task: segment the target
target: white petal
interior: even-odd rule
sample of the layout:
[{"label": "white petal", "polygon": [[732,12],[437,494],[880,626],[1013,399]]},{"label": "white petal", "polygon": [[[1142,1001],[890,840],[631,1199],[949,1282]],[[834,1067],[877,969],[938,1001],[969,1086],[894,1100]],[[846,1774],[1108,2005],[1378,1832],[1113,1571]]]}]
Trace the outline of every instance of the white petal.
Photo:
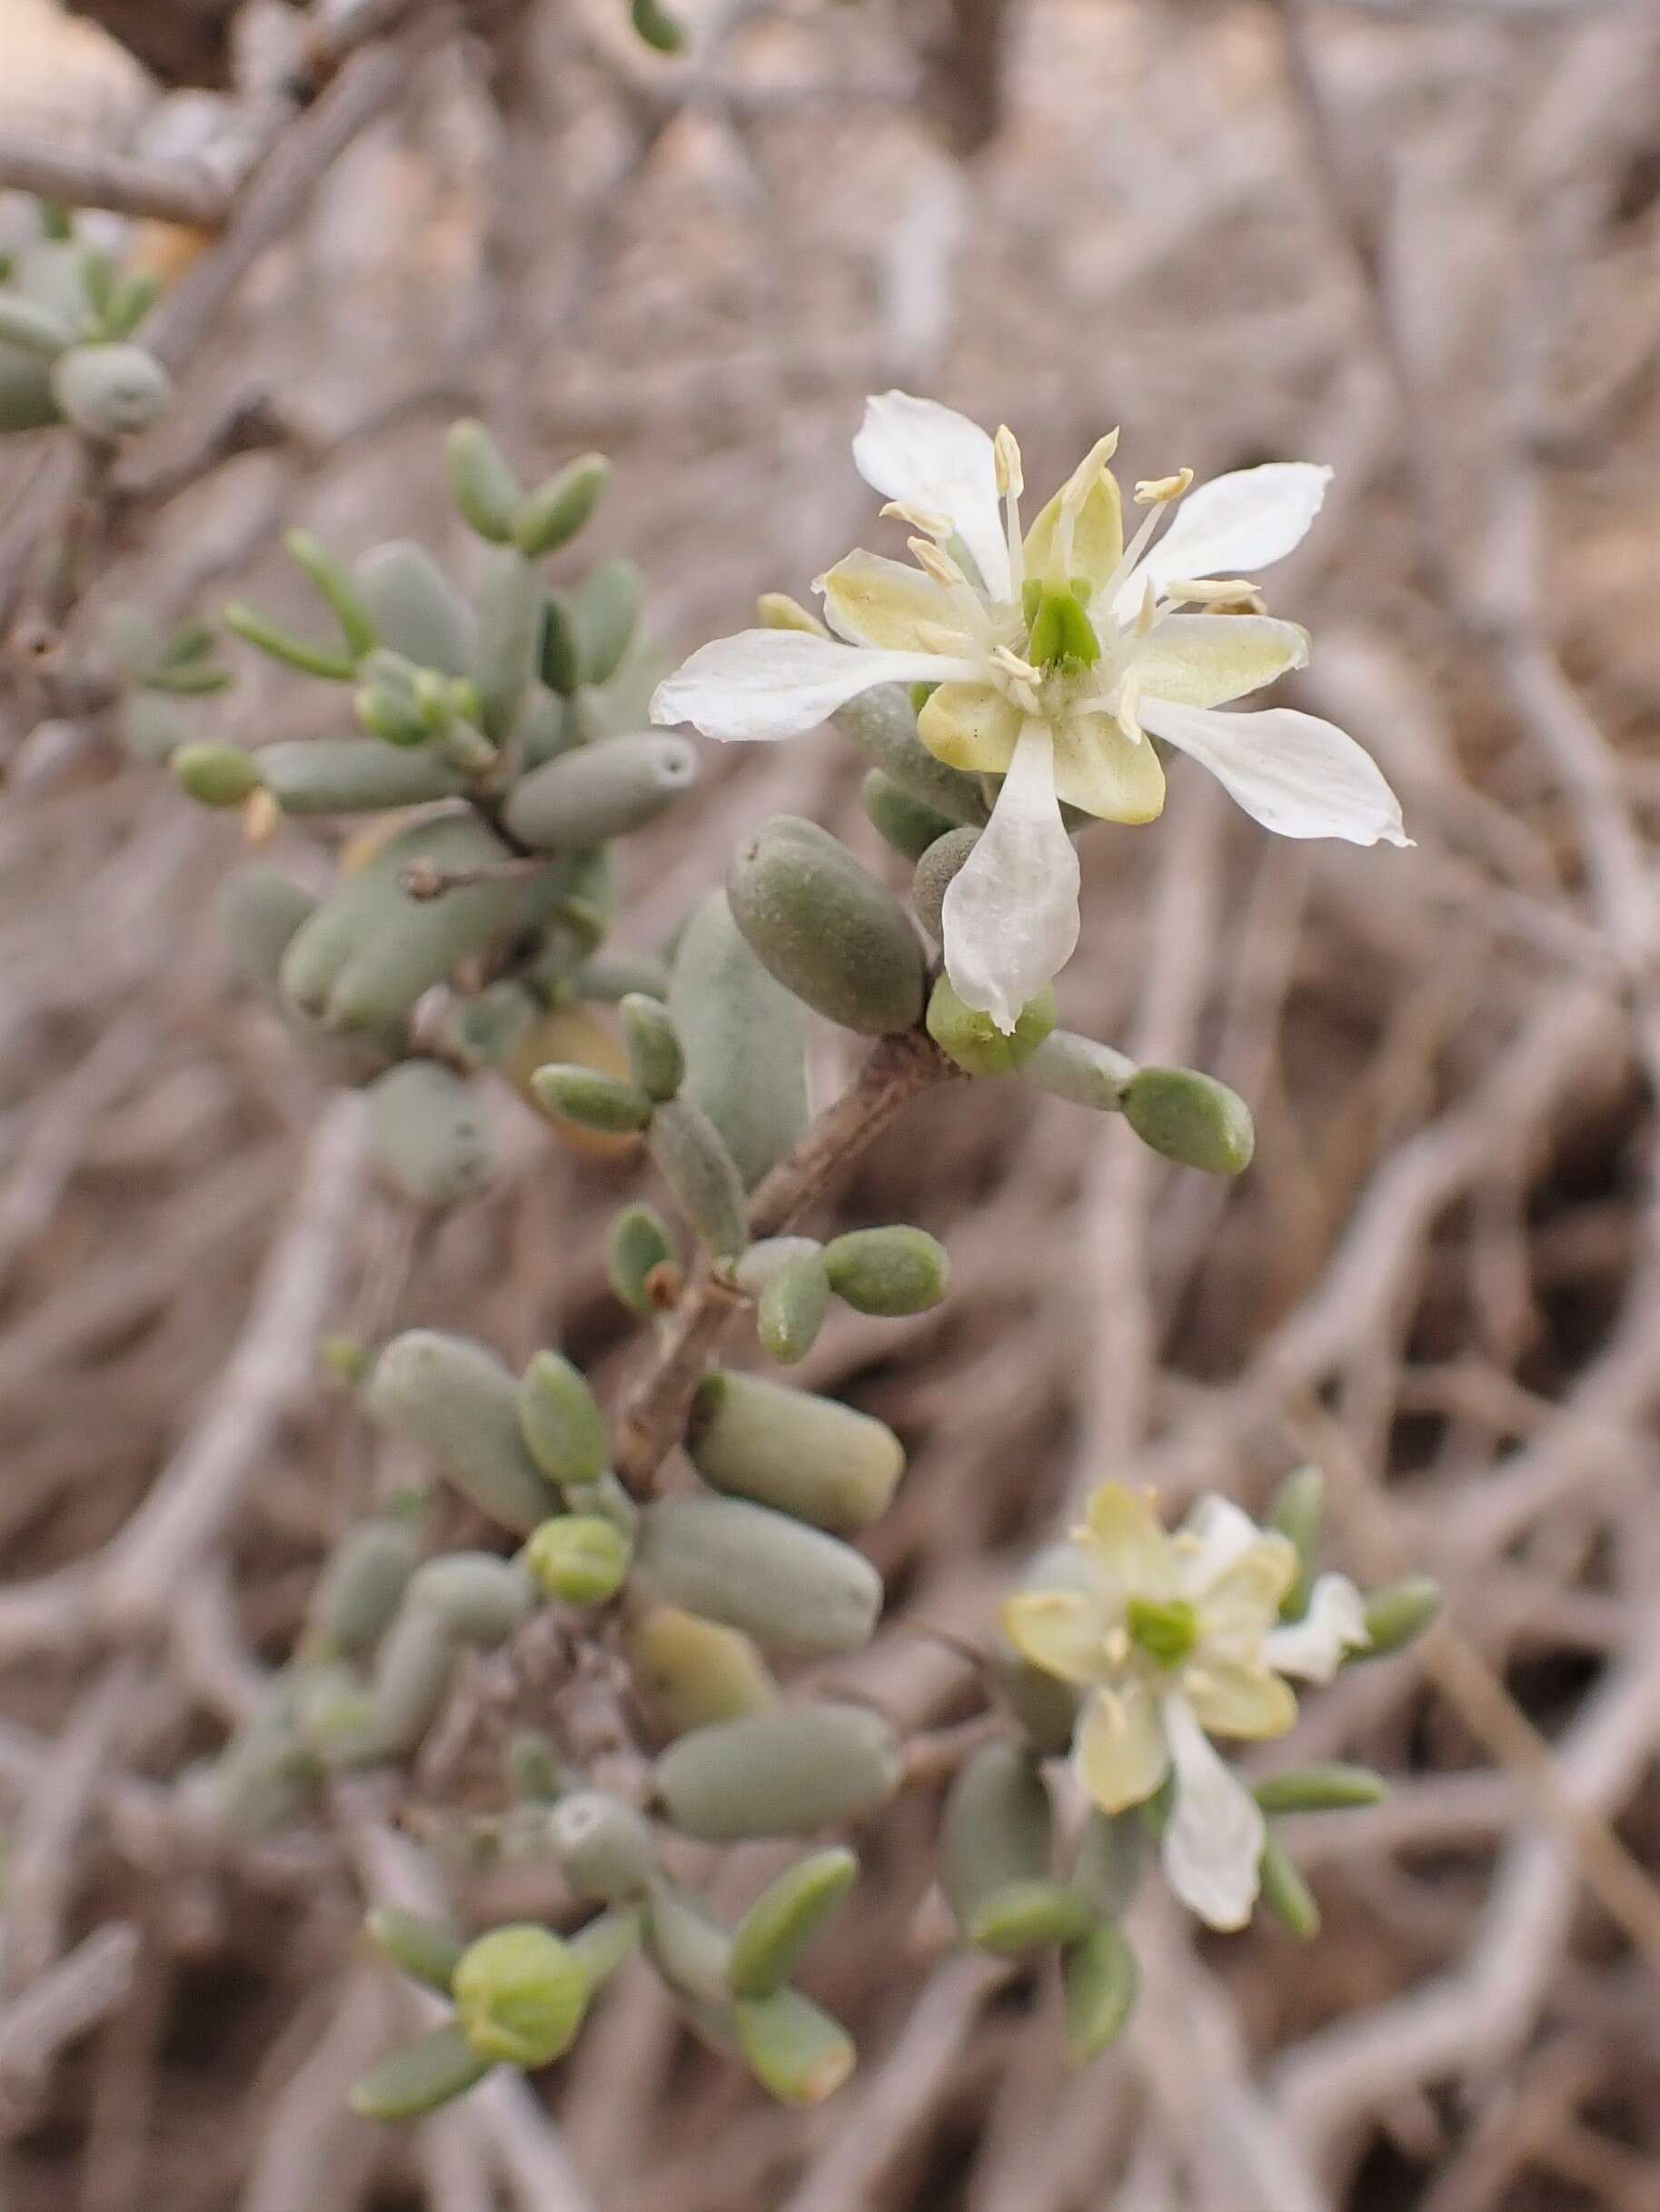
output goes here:
[{"label": "white petal", "polygon": [[947,891],[943,904],[944,957],[950,983],[967,1006],[989,1015],[1000,1029],[1011,1033],[1022,1008],[1069,959],[1079,936],[1079,864],[1064,828],[1055,788],[1052,738],[1047,723],[1032,718],[1025,723],[989,824]]},{"label": "white petal", "polygon": [[1278,708],[1227,713],[1149,698],[1141,703],[1144,728],[1196,759],[1218,779],[1243,809],[1276,834],[1297,838],[1332,837],[1364,846],[1381,841],[1407,846],[1397,799],[1381,772],[1362,748],[1335,725],[1297,710]]},{"label": "white petal", "polygon": [[651,719],[657,724],[691,723],[707,736],[731,740],[778,739],[809,730],[856,695],[885,681],[938,681],[976,674],[976,665],[914,651],[867,650],[800,631],[752,629],[703,646],[657,688],[651,703]]},{"label": "white petal", "polygon": [[1192,1594],[1208,1587],[1261,1541],[1262,1531],[1236,1503],[1216,1493],[1208,1493],[1195,1504],[1184,1523],[1179,1552],[1182,1559],[1181,1584],[1184,1594]]},{"label": "white petal", "polygon": [[855,463],[865,481],[886,499],[903,501],[946,517],[974,559],[989,597],[1007,601],[1010,594],[1008,545],[997,484],[993,441],[985,431],[964,416],[936,402],[892,391],[868,400],[862,425],[852,444]]},{"label": "white petal", "polygon": [[1262,1658],[1276,1672],[1324,1683],[1332,1680],[1347,1652],[1365,1649],[1371,1641],[1366,1626],[1364,1602],[1358,1590],[1345,1575],[1327,1572],[1316,1581],[1304,1618],[1274,1629],[1263,1641]]},{"label": "white petal", "polygon": [[1169,580],[1250,573],[1282,559],[1302,540],[1320,509],[1332,472],[1329,467],[1285,461],[1228,473],[1199,487],[1185,499],[1168,529],[1116,597],[1115,609],[1122,620],[1129,619],[1139,606],[1148,580],[1158,590]]},{"label": "white petal", "polygon": [[1247,1922],[1259,1888],[1258,1866],[1266,1835],[1266,1821],[1255,1800],[1212,1747],[1185,1699],[1176,1694],[1164,1701],[1164,1724],[1176,1776],[1175,1801],[1162,1840],[1164,1873],[1176,1895],[1209,1926],[1220,1929],[1237,1929]]}]

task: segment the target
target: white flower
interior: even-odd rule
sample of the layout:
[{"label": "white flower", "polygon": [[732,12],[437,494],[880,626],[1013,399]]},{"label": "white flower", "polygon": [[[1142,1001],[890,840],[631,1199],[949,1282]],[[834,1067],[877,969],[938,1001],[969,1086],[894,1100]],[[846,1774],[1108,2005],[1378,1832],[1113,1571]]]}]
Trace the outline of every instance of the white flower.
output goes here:
[{"label": "white flower", "polygon": [[870,400],[853,451],[860,473],[912,527],[914,567],[859,550],[818,580],[834,637],[756,630],[705,646],[657,689],[651,717],[733,740],[782,738],[809,729],[860,692],[886,680],[935,685],[917,724],[922,742],[939,759],[969,773],[1004,778],[989,823],[944,901],[945,966],[959,996],[1006,1030],[1069,957],[1078,937],[1079,864],[1061,817],[1061,802],[1118,823],[1146,823],[1164,806],[1164,770],[1148,733],[1200,760],[1253,818],[1283,836],[1407,844],[1397,799],[1369,756],[1334,725],[1293,709],[1216,712],[1307,662],[1307,633],[1267,615],[1240,573],[1278,560],[1301,540],[1319,509],[1330,471],[1305,463],[1271,463],[1224,476],[1191,494],[1157,543],[1158,522],[1188,491],[1191,471],[1137,486],[1136,500],[1149,511],[1126,548],[1118,490],[1108,467],[1118,434],[1101,440],[1021,535],[1019,450],[1006,428],[993,439],[966,418],[933,402],[892,392]]},{"label": "white flower", "polygon": [[1259,1807],[1210,1744],[1209,1736],[1254,1740],[1282,1734],[1296,1720],[1297,1701],[1285,1675],[1328,1682],[1346,1652],[1368,1642],[1359,1592],[1341,1574],[1319,1577],[1302,1619],[1281,1625],[1278,1610],[1297,1572],[1295,1550],[1285,1536],[1259,1530],[1238,1507],[1215,1495],[1201,1502],[1174,1536],[1165,1532],[1147,1499],[1110,1482],[1096,1491],[1067,1560],[1077,1573],[1069,1585],[1021,1591],[1004,1603],[1003,1627],[1019,1652],[1040,1670],[1087,1688],[1073,1752],[1079,1776],[1091,1799],[1111,1814],[1150,1798],[1174,1771],[1174,1798],[1163,1839],[1163,1864],[1173,1890],[1205,1921],[1220,1929],[1244,1926],[1256,1900],[1266,1826]]}]

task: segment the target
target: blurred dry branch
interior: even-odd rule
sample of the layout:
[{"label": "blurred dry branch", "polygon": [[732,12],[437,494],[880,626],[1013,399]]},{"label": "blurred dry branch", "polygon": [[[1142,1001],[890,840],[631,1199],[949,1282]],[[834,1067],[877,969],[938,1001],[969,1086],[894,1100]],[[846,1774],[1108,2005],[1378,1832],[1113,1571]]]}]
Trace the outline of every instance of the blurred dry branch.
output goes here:
[{"label": "blurred dry branch", "polygon": [[[1660,1852],[1660,997],[1655,995],[1660,666],[1660,20],[1651,7],[1536,0],[1059,0],[698,9],[688,56],[638,57],[605,4],[317,11],[353,39],[272,94],[233,84],[223,6],[90,6],[168,79],[230,85],[268,119],[215,203],[131,132],[54,134],[0,103],[0,174],[147,215],[211,217],[158,321],[187,419],[107,471],[65,434],[0,455],[0,580],[16,777],[0,824],[0,1418],[6,1438],[0,1803],[11,1844],[0,2022],[4,2188],[16,2212],[555,2208],[568,2212],[1647,2212],[1660,2198],[1660,1996],[1650,1961]],[[954,1296],[897,1334],[840,1314],[800,1372],[895,1424],[913,1465],[871,1548],[899,1596],[877,1642],[837,1676],[920,1731],[959,1723],[1007,1573],[1101,1473],[1261,1499],[1306,1451],[1332,1469],[1342,1549],[1367,1572],[1416,1560],[1446,1579],[1456,1638],[1352,1673],[1302,1723],[1293,1755],[1365,1758],[1401,1778],[1391,1802],[1300,1835],[1327,1932],[1295,1961],[1271,1931],[1217,1942],[1154,1910],[1138,1929],[1152,1998],[1126,2049],[1069,2078],[1045,2003],[1018,1975],[940,1956],[920,1787],[868,1840],[869,1878],[822,1985],[866,2054],[855,2083],[810,2117],[764,2108],[628,1977],[562,2069],[384,2140],[335,2117],[340,2080],[392,2032],[393,1996],[351,1949],[364,1892],[424,1878],[372,1787],[289,1837],[233,1848],[174,1778],[217,1744],[292,1631],[327,1542],[397,1471],[305,1373],[320,1329],[463,1326],[519,1356],[555,1334],[623,1391],[624,1338],[594,1253],[630,1171],[585,1167],[514,1120],[512,1186],[419,1231],[363,1174],[353,1104],[325,1101],[257,1009],[234,1001],[198,916],[231,841],[109,743],[95,638],[108,606],[281,595],[274,546],[295,520],[351,544],[440,524],[433,426],[464,401],[531,464],[602,442],[618,465],[605,543],[640,554],[673,643],[737,627],[760,588],[796,590],[874,523],[845,457],[861,392],[901,372],[1020,437],[1039,483],[1121,415],[1131,474],[1307,455],[1338,470],[1320,528],[1270,586],[1317,640],[1300,699],[1353,728],[1403,791],[1415,851],[1365,855],[1271,845],[1178,769],[1164,824],[1086,843],[1086,953],[1063,979],[1065,1018],[1147,1056],[1203,1060],[1253,1099],[1257,1162],[1226,1191],[1164,1167],[1116,1128],[1009,1085],[958,1086],[948,1114],[910,1106],[846,1176],[838,1219],[923,1218],[952,1248]],[[652,943],[743,823],[787,808],[860,837],[852,763],[830,739],[719,764],[685,830],[645,843],[634,942]],[[256,668],[222,711],[228,735],[268,728],[293,697]],[[453,1866],[453,1908],[479,1920],[527,1901],[504,1875]],[[92,501],[73,590],[38,553]],[[844,1038],[824,1037],[823,1095],[850,1073]]]}]

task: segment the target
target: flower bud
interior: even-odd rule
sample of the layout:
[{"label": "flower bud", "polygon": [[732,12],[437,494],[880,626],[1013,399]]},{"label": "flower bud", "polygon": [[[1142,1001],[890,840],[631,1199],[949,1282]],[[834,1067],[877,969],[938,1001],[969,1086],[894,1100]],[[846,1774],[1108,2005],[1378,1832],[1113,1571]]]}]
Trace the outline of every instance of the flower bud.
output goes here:
[{"label": "flower bud", "polygon": [[1358,1809],[1376,1805],[1385,1799],[1387,1790],[1381,1777],[1367,1768],[1337,1761],[1287,1770],[1265,1781],[1255,1790],[1257,1800],[1266,1813],[1276,1814]]},{"label": "flower bud", "polygon": [[756,2079],[780,2102],[802,2108],[819,2104],[843,2084],[855,2066],[856,2049],[845,2029],[813,2002],[792,1989],[781,1989],[766,1998],[739,2000],[732,2015],[741,2048]]},{"label": "flower bud", "polygon": [[413,2119],[432,2112],[473,2087],[489,2070],[494,2060],[476,2050],[460,2026],[450,2022],[387,2055],[359,2078],[348,2095],[349,2108],[361,2118],[386,2121]]},{"label": "flower bud", "polygon": [[853,1851],[839,1845],[812,1854],[782,1872],[757,1898],[735,1929],[728,1977],[733,1995],[742,1999],[769,1997],[790,1979],[813,1939],[837,1909],[857,1878],[860,1864]]},{"label": "flower bud", "polygon": [[124,342],[78,345],[59,355],[49,374],[52,392],[64,418],[87,435],[102,440],[114,441],[146,431],[165,412],[173,394],[172,381],[163,364],[141,347]]},{"label": "flower bud", "polygon": [[541,630],[541,600],[531,567],[517,549],[505,546],[492,557],[480,591],[478,635],[472,674],[478,691],[481,724],[485,735],[500,747],[512,734],[527,699]]},{"label": "flower bud", "polygon": [[1053,988],[1048,987],[1022,1007],[1011,1035],[1002,1032],[988,1015],[970,1008],[962,1001],[945,975],[937,979],[929,999],[927,1018],[928,1032],[949,1058],[973,1076],[993,1076],[1013,1072],[1023,1066],[1052,1030],[1057,1017]]},{"label": "flower bud", "polygon": [[371,1146],[379,1167],[404,1195],[420,1204],[445,1206],[474,1195],[487,1183],[494,1161],[478,1094],[472,1084],[439,1062],[417,1058],[404,1061],[375,1080],[366,1091]]},{"label": "flower bud", "polygon": [[379,1516],[362,1523],[346,1533],[333,1548],[312,1596],[302,1649],[310,1656],[323,1661],[341,1657],[368,1648],[383,1632],[394,1615],[419,1552],[419,1529],[411,1519]]},{"label": "flower bud", "polygon": [[1054,1029],[1028,1057],[1021,1072],[1025,1079],[1050,1095],[1098,1112],[1122,1111],[1126,1087],[1137,1072],[1136,1064],[1126,1056],[1103,1044],[1066,1030]]},{"label": "flower bud", "polygon": [[938,1306],[947,1294],[949,1277],[949,1260],[943,1245],[922,1230],[903,1225],[847,1233],[832,1240],[824,1250],[824,1265],[833,1292],[862,1314],[898,1318]]},{"label": "flower bud", "polygon": [[686,1096],[679,1096],[654,1109],[647,1144],[654,1164],[669,1186],[686,1221],[717,1257],[731,1260],[743,1249],[748,1235],[744,1189],[741,1173],[711,1118]]},{"label": "flower bud", "polygon": [[946,765],[929,751],[916,733],[916,713],[903,687],[883,683],[860,694],[830,718],[894,783],[957,824],[984,825],[989,810],[976,778]]},{"label": "flower bud", "polygon": [[666,1007],[656,998],[631,992],[622,998],[620,1007],[625,1044],[635,1081],[654,1101],[664,1102],[675,1096],[684,1076],[684,1054]]},{"label": "flower bud", "polygon": [[477,421],[464,420],[452,424],[447,437],[447,456],[452,493],[463,520],[481,536],[495,543],[505,544],[512,539],[513,521],[522,499],[521,489],[512,470],[490,433]]},{"label": "flower bud", "polygon": [[1123,1112],[1141,1142],[1168,1159],[1214,1174],[1236,1175],[1248,1166],[1255,1145],[1250,1112],[1243,1100],[1228,1086],[1198,1071],[1184,1067],[1140,1067],[1123,1088]]},{"label": "flower bud", "polygon": [[353,569],[358,591],[381,641],[416,666],[455,678],[467,676],[474,661],[476,624],[471,610],[422,546],[401,540],[379,545],[363,555]]},{"label": "flower bud", "polygon": [[734,1721],[683,1736],[658,1759],[655,1776],[656,1790],[669,1822],[684,1834],[707,1841],[731,1841],[750,1837],[803,1834],[857,1819],[887,1801],[898,1785],[901,1764],[894,1732],[880,1716],[862,1707],[820,1702],[804,1708]]},{"label": "flower bud", "polygon": [[364,1394],[364,1406],[373,1421],[432,1450],[452,1484],[489,1518],[522,1535],[560,1511],[560,1495],[541,1473],[522,1443],[518,1416],[516,1382],[504,1365],[482,1345],[434,1332],[416,1329],[398,1336],[383,1350]]},{"label": "flower bud", "polygon": [[510,795],[502,817],[512,836],[533,849],[552,851],[587,848],[631,832],[655,818],[695,784],[699,763],[694,747],[685,739],[664,733],[620,737],[563,753],[522,779]]},{"label": "flower bud", "polygon": [[791,1364],[804,1357],[810,1349],[827,1313],[830,1296],[830,1284],[820,1252],[816,1249],[790,1256],[768,1277],[757,1305],[757,1339],[771,1358],[781,1364]]},{"label": "flower bud", "polygon": [[667,1005],[687,1060],[681,1096],[707,1114],[734,1159],[746,1189],[752,1189],[794,1144],[809,1120],[805,1076],[805,1023],[801,1005],[762,967],[736,926],[725,894],[716,889],[693,908],[676,946]]},{"label": "flower bud", "polygon": [[592,569],[572,595],[570,611],[578,640],[582,681],[589,686],[603,686],[616,673],[632,639],[641,607],[641,587],[638,571],[627,559],[617,558],[601,562]]},{"label": "flower bud", "polygon": [[629,1540],[611,1522],[599,1515],[568,1514],[552,1517],[533,1531],[525,1547],[524,1564],[542,1591],[550,1598],[579,1607],[606,1602],[621,1587],[628,1572],[631,1549]]},{"label": "flower bud", "polygon": [[865,1527],[887,1510],[904,1469],[906,1457],[899,1438],[884,1423],[840,1402],[793,1389],[765,1377],[717,1369],[705,1375],[694,1398],[686,1433],[686,1451],[710,1486],[840,1534]]},{"label": "flower bud", "polygon": [[453,1636],[486,1650],[504,1642],[532,1612],[536,1592],[522,1563],[483,1552],[456,1552],[430,1560],[417,1570],[409,1585],[404,1608],[421,1608],[441,1619]]},{"label": "flower bud", "polygon": [[544,1475],[561,1486],[597,1483],[609,1465],[605,1423],[594,1394],[580,1370],[561,1354],[544,1349],[532,1356],[518,1386],[517,1402],[520,1431],[529,1453]]},{"label": "flower bud", "polygon": [[869,1561],[844,1542],[781,1513],[727,1496],[659,1500],[642,1514],[639,1560],[657,1592],[671,1603],[736,1628],[781,1650],[804,1653],[851,1652],[869,1641],[882,1602],[882,1581]]},{"label": "flower bud", "polygon": [[462,1940],[443,1929],[396,1907],[381,1903],[372,1908],[364,1919],[365,1932],[382,1953],[405,1974],[446,1996],[450,1993],[452,1978],[466,1948]]},{"label": "flower bud", "polygon": [[678,1286],[680,1275],[678,1256],[665,1224],[651,1206],[636,1204],[624,1208],[613,1219],[608,1235],[607,1263],[609,1280],[619,1299],[641,1318],[651,1318],[661,1310],[660,1294]]},{"label": "flower bud", "polygon": [[813,825],[780,816],[769,822],[732,859],[726,884],[732,914],[750,947],[771,974],[806,1005],[845,1027],[873,1037],[909,1028],[921,1017],[927,967],[920,940],[900,902],[837,841]]},{"label": "flower bud", "polygon": [[972,1941],[983,1908],[1006,1888],[1049,1876],[1052,1849],[1052,1814],[1048,1792],[1033,1761],[1011,1745],[994,1741],[973,1754],[959,1771],[947,1795],[942,1820],[939,1858],[941,1885],[959,1928]]},{"label": "flower bud", "polygon": [[903,789],[880,769],[870,769],[861,782],[860,799],[866,815],[886,843],[904,857],[917,863],[932,845],[953,829],[953,821]]},{"label": "flower bud", "polygon": [[644,1894],[655,1873],[655,1849],[650,1825],[632,1807],[608,1792],[583,1789],[561,1799],[549,1814],[549,1834],[566,1878],[580,1897],[607,1903],[628,1902]]},{"label": "flower bud", "polygon": [[403,748],[372,738],[281,741],[262,748],[254,757],[260,779],[285,814],[298,816],[379,811],[428,803],[461,794],[465,779],[434,750],[423,746]]},{"label": "flower bud", "polygon": [[537,1103],[546,1110],[584,1128],[605,1133],[639,1133],[652,1120],[653,1102],[638,1086],[573,1064],[552,1064],[537,1068],[531,1077],[531,1087]]},{"label": "flower bud", "polygon": [[945,894],[972,852],[979,836],[979,828],[966,827],[949,831],[932,843],[919,858],[912,879],[912,903],[923,928],[935,944],[943,946],[944,933],[942,911]]},{"label": "flower bud", "polygon": [[1278,1840],[1270,1833],[1264,1842],[1259,1869],[1262,1901],[1294,1936],[1304,1941],[1311,1940],[1320,1933],[1321,1919],[1318,1905],[1300,1871]]},{"label": "flower bud", "polygon": [[609,461],[598,453],[590,453],[574,460],[520,501],[512,515],[512,532],[515,544],[530,558],[541,558],[557,550],[576,534],[591,518],[605,489],[611,472]]},{"label": "flower bud", "polygon": [[220,743],[189,743],[172,752],[168,764],[184,793],[200,804],[214,808],[237,807],[261,786],[261,770],[253,755],[235,746]]},{"label": "flower bud", "polygon": [[626,1632],[626,1649],[636,1691],[658,1731],[668,1738],[770,1710],[778,1701],[778,1691],[769,1669],[750,1639],[740,1632],[667,1604],[656,1604],[631,1622]]},{"label": "flower bud", "polygon": [[1083,2065],[1098,2057],[1120,2033],[1133,2009],[1138,1989],[1138,1972],[1133,1952],[1117,1927],[1106,1922],[1092,1929],[1066,1950],[1061,1962],[1067,2054],[1072,2065]]},{"label": "flower bud", "polygon": [[1441,1587],[1429,1576],[1411,1576],[1378,1589],[1367,1597],[1364,1618],[1370,1642],[1363,1649],[1348,1655],[1348,1663],[1385,1656],[1404,1649],[1429,1626],[1440,1611],[1442,1600]]},{"label": "flower bud", "polygon": [[566,1945],[548,1929],[522,1922],[492,1930],[469,1946],[458,1964],[452,1983],[458,2018],[470,2045],[480,2056],[532,2068],[545,2065],[569,2048],[581,2025],[589,1993],[588,1979]]}]

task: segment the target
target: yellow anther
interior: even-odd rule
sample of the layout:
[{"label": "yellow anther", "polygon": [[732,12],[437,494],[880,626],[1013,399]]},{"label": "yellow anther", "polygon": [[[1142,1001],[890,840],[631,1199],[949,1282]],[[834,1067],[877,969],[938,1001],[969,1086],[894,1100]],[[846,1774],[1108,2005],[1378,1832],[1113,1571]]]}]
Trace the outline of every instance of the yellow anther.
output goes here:
[{"label": "yellow anther", "polygon": [[1154,480],[1144,480],[1137,483],[1133,497],[1138,505],[1153,505],[1165,503],[1181,497],[1194,481],[1194,471],[1188,467],[1184,467],[1172,475]]},{"label": "yellow anther", "polygon": [[967,580],[959,565],[930,539],[914,536],[908,540],[908,547],[919,566],[931,579],[948,588],[953,589],[966,584]]},{"label": "yellow anther", "polygon": [[1023,468],[1020,451],[1017,440],[1006,424],[997,430],[993,442],[997,490],[999,495],[1019,497],[1024,490]]},{"label": "yellow anther", "polygon": [[1151,632],[1157,620],[1158,592],[1150,578],[1148,578],[1134,626],[1138,637],[1144,638]]},{"label": "yellow anther", "polygon": [[251,847],[262,847],[270,841],[279,824],[280,809],[277,801],[269,789],[263,787],[250,794],[243,807],[242,826],[244,842]]},{"label": "yellow anther", "polygon": [[1122,1666],[1128,1659],[1131,1649],[1131,1640],[1127,1630],[1120,1625],[1110,1631],[1105,1640],[1104,1649],[1108,1662],[1114,1666]]},{"label": "yellow anther", "polygon": [[1261,613],[1266,611],[1266,601],[1258,587],[1246,579],[1176,580],[1164,586],[1164,596],[1170,604],[1185,603],[1204,606],[1215,611]]},{"label": "yellow anther", "polygon": [[886,503],[880,511],[883,517],[900,520],[931,539],[943,539],[952,534],[953,525],[949,518],[907,501],[896,501]]},{"label": "yellow anther", "polygon": [[991,663],[1004,674],[1016,681],[1035,686],[1041,683],[1041,672],[1030,663],[1022,659],[1007,647],[999,646],[993,649],[989,656]]}]

